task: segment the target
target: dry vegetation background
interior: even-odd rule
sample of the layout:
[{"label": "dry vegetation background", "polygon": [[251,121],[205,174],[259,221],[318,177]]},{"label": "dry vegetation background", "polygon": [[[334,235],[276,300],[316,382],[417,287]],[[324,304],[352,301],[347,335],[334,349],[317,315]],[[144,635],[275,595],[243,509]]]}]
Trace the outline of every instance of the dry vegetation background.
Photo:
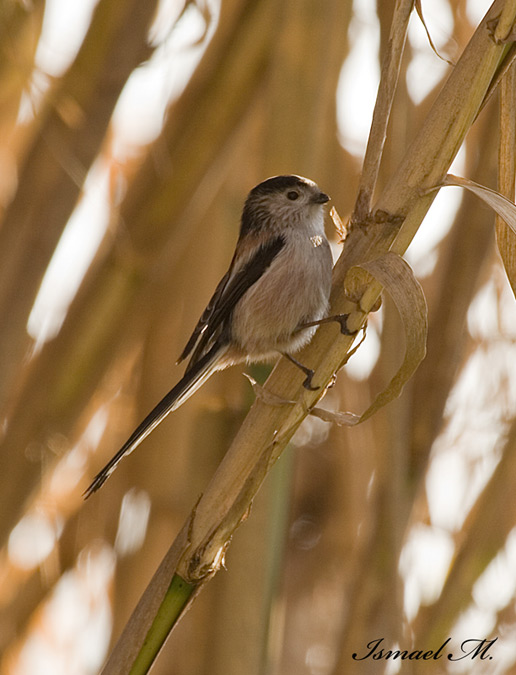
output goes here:
[{"label": "dry vegetation background", "polygon": [[[34,61],[46,6],[43,1],[0,1],[0,202],[0,402],[2,425],[0,464],[0,673],[96,673],[157,565],[212,475],[252,401],[253,393],[238,367],[215,377],[192,400],[155,431],[94,497],[84,504],[80,493],[144,415],[182,375],[175,361],[232,254],[242,202],[250,187],[269,175],[296,172],[317,180],[344,218],[352,210],[362,160],[340,144],[335,91],[352,44],[354,11],[351,0],[225,0],[214,2],[99,0],[77,54],[63,74],[42,80]],[[383,673],[385,663],[352,663],[350,655],[381,636],[386,645],[435,649],[451,635],[456,648],[464,639],[498,637],[494,661],[452,664],[403,664],[402,672],[516,673],[515,565],[516,473],[514,372],[516,327],[510,294],[495,251],[493,214],[472,196],[464,195],[447,232],[418,256],[430,319],[427,357],[399,399],[358,428],[344,429],[308,420],[265,484],[227,554],[227,569],[213,579],[169,640],[152,673],[305,674]],[[36,347],[26,325],[42,280],[93,166],[103,168],[109,203],[109,223],[97,251],[56,335]],[[205,35],[187,51],[209,44],[183,91],[169,102],[158,138],[121,156],[116,149],[124,140],[111,124],[113,110],[131,73],[171,40],[192,11],[205,21]],[[380,350],[370,376],[359,378],[342,371],[324,403],[341,410],[363,411],[400,362],[402,336],[395,310],[388,300],[371,320],[368,353]],[[414,64],[414,46],[408,41],[380,174],[380,188],[396,167],[436,95],[433,90],[417,104],[409,94],[406,74]],[[462,174],[485,185],[496,187],[498,110],[495,96],[469,132],[462,154]],[[456,59],[473,32],[466,0],[450,0],[451,25],[441,49]],[[395,2],[378,2],[379,47],[368,47],[379,60],[385,49]],[[170,25],[152,41],[147,38],[159,4],[161,25]],[[84,218],[80,223],[85,243],[95,224]],[[18,116],[22,97],[32,113]],[[59,286],[71,284],[63,272]]]}]

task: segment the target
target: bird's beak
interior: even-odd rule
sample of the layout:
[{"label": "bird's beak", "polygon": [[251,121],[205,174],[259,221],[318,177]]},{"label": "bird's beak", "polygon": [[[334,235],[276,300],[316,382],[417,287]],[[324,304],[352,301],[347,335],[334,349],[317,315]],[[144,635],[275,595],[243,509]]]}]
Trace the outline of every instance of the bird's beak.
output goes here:
[{"label": "bird's beak", "polygon": [[318,192],[312,199],[313,202],[318,204],[322,204],[327,203],[330,199],[330,198],[326,193],[322,192]]}]

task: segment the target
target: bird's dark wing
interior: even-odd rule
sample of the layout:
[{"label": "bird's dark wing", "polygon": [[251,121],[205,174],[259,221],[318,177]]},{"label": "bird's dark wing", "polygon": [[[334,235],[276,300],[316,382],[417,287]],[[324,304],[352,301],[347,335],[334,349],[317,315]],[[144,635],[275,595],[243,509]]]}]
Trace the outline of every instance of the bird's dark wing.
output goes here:
[{"label": "bird's dark wing", "polygon": [[257,247],[254,253],[238,272],[232,273],[236,256],[234,257],[229,270],[221,281],[188,342],[179,360],[186,358],[190,352],[194,350],[187,370],[195,364],[217,340],[229,339],[230,335],[224,336],[224,329],[228,327],[231,315],[236,304],[249,288],[257,282],[281,250],[286,243],[282,235],[269,240],[266,244]]}]

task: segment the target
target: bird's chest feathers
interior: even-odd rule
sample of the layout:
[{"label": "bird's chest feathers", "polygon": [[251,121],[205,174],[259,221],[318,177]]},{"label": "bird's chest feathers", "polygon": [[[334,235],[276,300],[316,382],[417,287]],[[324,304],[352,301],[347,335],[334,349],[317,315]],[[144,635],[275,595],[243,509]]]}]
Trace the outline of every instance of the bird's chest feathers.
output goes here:
[{"label": "bird's chest feathers", "polygon": [[249,289],[238,304],[233,317],[233,325],[237,339],[241,338],[243,342],[252,335],[256,339],[290,334],[298,327],[300,323],[321,318],[326,311],[331,279],[331,256],[327,242],[321,235],[315,234],[291,238],[259,280]]}]

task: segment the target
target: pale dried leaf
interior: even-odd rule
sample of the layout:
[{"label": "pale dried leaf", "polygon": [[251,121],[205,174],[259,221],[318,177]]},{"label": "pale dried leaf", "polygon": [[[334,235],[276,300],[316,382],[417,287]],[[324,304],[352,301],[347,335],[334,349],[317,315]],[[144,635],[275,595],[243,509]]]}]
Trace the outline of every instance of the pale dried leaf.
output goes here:
[{"label": "pale dried leaf", "polygon": [[452,61],[440,55],[435,46],[431,37],[431,35],[423,15],[421,0],[415,0],[415,8],[419,18],[423,26],[427,36],[429,44],[436,56],[447,63],[451,66],[455,65]]},{"label": "pale dried leaf", "polygon": [[512,231],[516,233],[516,205],[497,191],[478,184],[470,180],[450,174],[448,174],[443,181],[443,186],[456,186],[465,188],[483,200],[488,205],[505,221]]},{"label": "pale dried leaf", "polygon": [[426,300],[422,289],[407,262],[395,253],[389,252],[383,256],[359,265],[378,280],[391,296],[397,308],[403,323],[405,334],[405,355],[401,366],[390,382],[386,389],[379,393],[371,405],[360,417],[360,423],[372,416],[375,412],[400,395],[405,384],[411,377],[426,354],[426,340],[428,324]]},{"label": "pale dried leaf", "polygon": [[249,381],[257,398],[269,405],[277,406],[290,405],[295,405],[295,401],[284,399],[276,395],[272,392],[259,385],[253,377],[247,373],[243,373],[244,375]]},{"label": "pale dried leaf", "polygon": [[340,426],[354,426],[360,422],[360,416],[350,412],[329,411],[318,407],[315,407],[310,410],[310,415],[318,418],[324,421],[334,423]]},{"label": "pale dried leaf", "polygon": [[334,412],[314,407],[309,413],[323,420],[343,426],[353,426],[366,420],[381,408],[400,395],[405,384],[411,377],[426,354],[426,340],[428,325],[426,300],[422,289],[407,262],[395,253],[389,252],[382,256],[359,266],[377,279],[390,294],[399,312],[405,330],[405,354],[402,364],[386,388],[378,394],[369,408],[361,416],[348,412]]},{"label": "pale dried leaf", "polygon": [[[443,185],[462,187],[470,191],[481,199],[496,212],[497,215],[505,222],[512,232],[516,234],[516,205],[506,197],[494,190],[478,184],[468,179],[448,174],[443,182]],[[509,279],[514,289],[516,285],[514,281],[516,278],[516,244],[513,237],[506,237],[502,239],[498,237],[499,250]]]}]

